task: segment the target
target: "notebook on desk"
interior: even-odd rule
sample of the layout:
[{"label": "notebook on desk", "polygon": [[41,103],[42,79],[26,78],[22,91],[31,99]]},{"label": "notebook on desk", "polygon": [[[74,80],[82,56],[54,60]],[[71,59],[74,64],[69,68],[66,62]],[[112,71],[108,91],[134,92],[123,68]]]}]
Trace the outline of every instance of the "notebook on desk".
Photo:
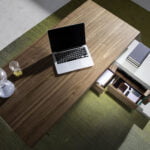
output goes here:
[{"label": "notebook on desk", "polygon": [[140,81],[145,83],[147,88],[150,89],[150,70],[149,72],[150,66],[150,54],[149,54],[144,61],[140,67],[138,68],[137,69],[134,73],[134,75],[138,78],[139,78]]},{"label": "notebook on desk", "polygon": [[53,29],[48,31],[48,34],[51,46],[53,59],[57,73],[57,74],[61,74],[76,70],[93,66],[94,64],[87,46],[86,44],[85,35],[85,28],[84,23],[79,23],[81,24],[78,24],[67,26],[60,28]]},{"label": "notebook on desk", "polygon": [[139,43],[132,52],[128,55],[127,60],[133,64],[137,67],[139,67],[143,62],[150,52],[150,49],[143,44],[144,43],[139,42]]}]

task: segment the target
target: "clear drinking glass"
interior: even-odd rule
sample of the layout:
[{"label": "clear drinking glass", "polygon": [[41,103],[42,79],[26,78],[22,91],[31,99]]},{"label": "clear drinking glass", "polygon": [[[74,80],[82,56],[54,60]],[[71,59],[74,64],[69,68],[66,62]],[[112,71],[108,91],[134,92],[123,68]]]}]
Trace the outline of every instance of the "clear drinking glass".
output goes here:
[{"label": "clear drinking glass", "polygon": [[23,74],[18,61],[12,61],[9,63],[9,67],[12,72],[13,70],[13,74],[18,77],[22,75]]},{"label": "clear drinking glass", "polygon": [[11,81],[7,80],[7,75],[5,71],[1,68],[0,69],[0,97],[4,98],[8,98],[9,97],[13,94],[15,90],[15,86],[14,85]]},{"label": "clear drinking glass", "polygon": [[5,71],[1,68],[0,69],[0,88],[4,86],[7,80],[7,75]]}]

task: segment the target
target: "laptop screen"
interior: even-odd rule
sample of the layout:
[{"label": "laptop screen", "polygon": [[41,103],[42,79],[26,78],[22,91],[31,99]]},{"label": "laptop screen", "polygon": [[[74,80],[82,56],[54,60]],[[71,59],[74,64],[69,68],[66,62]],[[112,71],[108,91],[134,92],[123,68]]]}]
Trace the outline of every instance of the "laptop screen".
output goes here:
[{"label": "laptop screen", "polygon": [[77,47],[81,46],[85,44],[85,30],[84,23],[79,23],[81,24],[77,24],[73,25],[60,28],[53,29],[48,31],[49,41],[50,39],[51,48],[53,52],[57,52],[62,51],[76,47]]}]

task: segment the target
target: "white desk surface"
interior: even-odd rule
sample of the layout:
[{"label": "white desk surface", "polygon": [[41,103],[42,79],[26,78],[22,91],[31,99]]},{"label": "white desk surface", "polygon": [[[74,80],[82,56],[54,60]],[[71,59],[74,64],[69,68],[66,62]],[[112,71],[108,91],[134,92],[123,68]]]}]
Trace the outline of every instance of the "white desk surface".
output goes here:
[{"label": "white desk surface", "polygon": [[132,52],[131,51],[140,43],[136,40],[134,40],[129,46],[127,49],[115,62],[119,68],[126,72],[126,73],[134,79],[145,87],[145,88],[150,89],[150,54],[149,54],[141,65],[140,67],[136,67],[127,60],[128,55]]}]

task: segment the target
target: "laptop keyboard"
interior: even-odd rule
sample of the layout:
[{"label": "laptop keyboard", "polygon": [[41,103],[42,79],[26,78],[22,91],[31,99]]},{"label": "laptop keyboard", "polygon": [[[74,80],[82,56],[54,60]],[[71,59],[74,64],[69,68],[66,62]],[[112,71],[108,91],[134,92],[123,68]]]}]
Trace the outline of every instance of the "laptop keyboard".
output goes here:
[{"label": "laptop keyboard", "polygon": [[83,58],[88,57],[88,55],[85,47],[80,47],[82,48],[76,48],[72,50],[68,51],[66,51],[62,53],[55,54],[56,60],[58,64],[65,63],[63,62],[73,61],[74,60]]}]

